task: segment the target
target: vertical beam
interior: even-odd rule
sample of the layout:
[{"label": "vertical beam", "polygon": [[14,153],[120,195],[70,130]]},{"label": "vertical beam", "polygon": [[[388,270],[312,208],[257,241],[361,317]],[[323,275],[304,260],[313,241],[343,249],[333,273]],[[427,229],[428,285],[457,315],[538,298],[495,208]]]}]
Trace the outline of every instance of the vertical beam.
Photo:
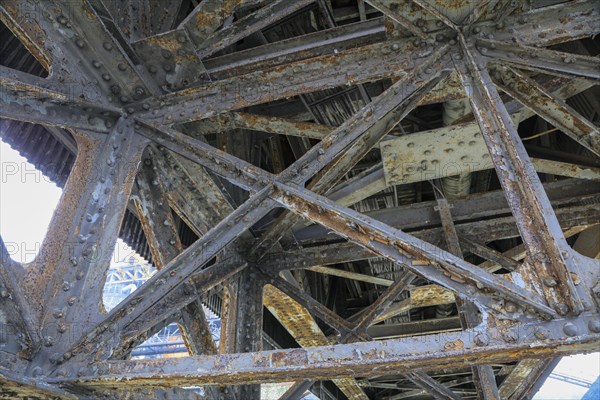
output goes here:
[{"label": "vertical beam", "polygon": [[[437,200],[439,212],[446,242],[450,252],[459,257],[463,257],[462,252],[451,213],[449,204],[443,193],[437,186],[433,185],[434,192]],[[480,400],[500,400],[494,372],[491,366],[485,366],[479,365],[472,367],[473,382]],[[474,329],[479,323],[477,315],[478,311],[477,307],[472,303],[463,300],[457,297],[456,301],[461,322],[463,329]]]},{"label": "vertical beam", "polygon": [[[144,164],[136,180],[137,186],[137,196],[134,201],[141,224],[150,247],[155,267],[160,270],[184,250],[180,240],[172,213],[156,170],[157,166],[153,164],[153,154],[150,150],[143,162]],[[216,354],[216,348],[206,319],[201,301],[198,299],[182,310],[182,319],[184,323],[180,327],[186,341],[187,347],[191,354]]]},{"label": "vertical beam", "polygon": [[[132,329],[139,320],[144,321],[144,317],[152,319],[155,314],[171,310],[174,305],[169,305],[169,294],[175,291],[197,271],[207,264],[229,244],[235,240],[245,231],[268,213],[273,207],[275,203],[267,197],[272,193],[272,186],[266,186],[185,250],[166,266],[151,277],[135,292],[135,296],[129,296],[106,315],[102,321],[89,328],[82,339],[76,342],[71,348],[69,355],[87,356],[103,342],[108,346],[105,353],[96,355],[100,357],[110,356],[113,346],[117,346],[127,335],[135,335],[137,330]],[[209,279],[215,277],[210,267],[205,270]],[[216,270],[215,275],[228,272]],[[109,325],[112,329],[106,330]]]},{"label": "vertical beam", "polygon": [[100,320],[103,309],[102,294],[113,250],[124,213],[127,207],[135,176],[142,153],[147,141],[135,134],[133,119],[121,117],[108,136],[77,132],[78,154],[57,209],[54,214],[40,252],[34,263],[29,267],[22,283],[40,316],[44,346],[37,356],[35,363],[45,366],[52,362],[81,334],[83,328]]},{"label": "vertical beam", "polygon": [[2,318],[0,322],[0,345],[2,349],[0,353],[0,362],[11,363],[16,360],[10,359],[9,354],[19,355],[23,358],[30,358],[36,346],[40,346],[40,339],[38,331],[38,320],[32,311],[24,293],[17,281],[23,272],[22,265],[12,260],[1,236],[0,237],[0,311]]},{"label": "vertical beam", "polygon": [[455,56],[465,60],[456,62],[457,70],[469,97],[476,118],[495,166],[497,174],[517,222],[519,230],[528,250],[528,258],[539,280],[534,286],[539,287],[553,279],[558,285],[546,285],[542,291],[548,302],[562,315],[569,313],[580,314],[583,310],[582,301],[572,279],[571,272],[580,273],[578,266],[574,265],[572,256],[552,207],[513,123],[489,75],[486,65],[463,36],[459,35],[463,53]]},{"label": "vertical beam", "polygon": [[[264,280],[251,267],[241,272],[235,281],[230,281],[228,285],[229,299],[228,308],[235,308],[235,319],[228,316],[227,323],[226,340],[233,353],[244,353],[262,351],[263,293]],[[260,400],[260,385],[254,385],[244,385],[232,388],[240,399]]]}]

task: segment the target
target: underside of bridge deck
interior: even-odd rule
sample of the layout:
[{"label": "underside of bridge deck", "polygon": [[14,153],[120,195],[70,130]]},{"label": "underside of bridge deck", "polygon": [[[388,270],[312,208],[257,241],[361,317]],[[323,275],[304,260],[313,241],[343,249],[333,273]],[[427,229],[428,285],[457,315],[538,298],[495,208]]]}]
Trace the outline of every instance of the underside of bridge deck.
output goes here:
[{"label": "underside of bridge deck", "polygon": [[[517,0],[4,0],[0,1],[0,136],[64,190],[36,260],[20,264],[0,239],[0,398],[261,399],[261,383],[284,382],[292,385],[280,399],[300,399],[310,390],[322,399],[531,399],[562,356],[599,350],[600,342],[600,41],[600,3],[595,1]],[[113,248],[120,237],[159,271],[109,312],[102,297]],[[180,325],[189,355],[183,358],[131,359],[132,349],[173,321]],[[207,327],[205,308],[221,317],[221,339],[216,345]]]}]

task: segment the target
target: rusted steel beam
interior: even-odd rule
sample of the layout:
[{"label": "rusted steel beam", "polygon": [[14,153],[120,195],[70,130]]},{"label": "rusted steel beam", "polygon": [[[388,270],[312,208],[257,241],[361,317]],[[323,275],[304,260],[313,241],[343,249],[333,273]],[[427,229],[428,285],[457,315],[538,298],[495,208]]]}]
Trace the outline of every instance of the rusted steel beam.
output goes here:
[{"label": "rusted steel beam", "polygon": [[497,264],[508,271],[513,271],[518,268],[520,264],[516,261],[511,258],[505,256],[501,253],[482,244],[467,238],[460,238],[460,242],[464,249],[470,252]]},{"label": "rusted steel beam", "polygon": [[122,357],[132,350],[131,345],[136,343],[139,336],[147,336],[159,326],[169,322],[179,320],[180,311],[195,301],[209,290],[225,281],[249,266],[242,260],[237,259],[218,262],[202,270],[190,278],[191,288],[181,288],[174,291],[156,303],[152,309],[145,312],[135,320],[124,325],[118,335],[113,334],[111,338],[107,338],[108,334],[98,338],[99,349],[112,339],[120,343],[107,345],[114,346],[111,353],[99,356],[118,358]]},{"label": "rusted steel beam", "polygon": [[475,42],[478,51],[490,60],[499,61],[517,66],[523,68],[550,74],[564,75],[568,77],[588,79],[595,83],[600,82],[600,58],[580,55],[541,48],[487,39],[477,39]]},{"label": "rusted steel beam", "polygon": [[[138,215],[151,251],[154,266],[159,270],[166,266],[169,262],[183,251],[183,246],[179,237],[173,216],[156,170],[157,166],[152,160],[154,156],[153,152],[148,152],[143,162],[143,166],[136,179],[137,189],[137,195],[134,199]],[[180,327],[190,354],[216,354],[216,347],[205,316],[202,302],[198,299],[182,310],[182,323]]]},{"label": "rusted steel beam", "polygon": [[52,60],[85,60],[80,63],[59,61],[53,64],[53,75],[62,77],[67,82],[84,83],[94,87],[99,101],[118,106],[123,106],[135,100],[147,97],[150,93],[148,82],[141,76],[117,40],[111,35],[90,3],[86,1],[76,3],[60,0],[41,2],[21,2],[12,0],[3,5],[5,12],[20,25],[28,26],[28,20],[35,21],[34,26],[27,28],[44,36],[43,49]]},{"label": "rusted steel beam", "polygon": [[[304,347],[325,346],[331,343],[331,339],[326,337],[313,318],[306,307],[303,306],[270,284],[264,286],[264,303],[271,313],[294,338],[300,346]],[[331,379],[350,400],[365,400],[368,398],[355,380],[350,378]]]},{"label": "rusted steel beam", "polygon": [[333,53],[382,41],[385,39],[385,30],[381,17],[362,22],[349,24],[275,42],[205,60],[204,64],[211,77],[219,80],[275,66]]},{"label": "rusted steel beam", "polygon": [[284,0],[278,0],[241,19],[208,37],[199,44],[197,51],[200,58],[203,59],[228,46],[282,19],[291,14],[300,10],[314,2],[316,0],[299,0],[292,2]]},{"label": "rusted steel beam", "polygon": [[[445,241],[450,252],[460,258],[464,258],[460,245],[459,238],[457,234],[449,204],[442,190],[432,184],[438,206],[438,210],[442,222],[442,226]],[[472,367],[473,383],[481,400],[500,400],[494,373],[490,366],[478,365]],[[456,304],[463,329],[471,329],[479,325],[480,321],[476,305],[460,298],[456,298]],[[481,310],[483,317],[480,319],[485,319],[486,312]],[[508,309],[507,303],[505,303],[503,308]]]},{"label": "rusted steel beam", "polygon": [[417,48],[410,42],[385,42],[339,52],[338,54],[321,56],[299,61],[198,86],[157,98],[151,102],[141,103],[134,107],[140,117],[148,121],[157,122],[168,125],[198,120],[225,112],[316,91],[345,85],[349,82],[360,83],[382,79],[394,76],[401,77],[418,62],[430,55],[431,51],[427,49]]},{"label": "rusted steel beam", "polygon": [[585,0],[577,0],[534,9],[524,12],[517,12],[498,22],[484,21],[473,26],[471,32],[477,34],[493,34],[494,40],[511,42],[513,37],[518,36],[517,43],[525,45],[548,46],[592,36],[598,33],[600,18],[600,8],[596,3]]},{"label": "rusted steel beam", "polygon": [[[22,284],[34,312],[38,317],[44,345],[37,354],[34,362],[41,368],[49,368],[51,363],[55,363],[71,344],[72,339],[81,335],[83,327],[98,322],[103,316],[102,291],[123,216],[127,207],[139,161],[147,141],[134,134],[133,119],[121,118],[108,136],[87,132],[75,132],[78,148],[78,155],[64,190],[62,200],[53,216],[45,240],[35,261],[28,266]],[[121,166],[116,165],[121,158],[131,161]]]},{"label": "rusted steel beam", "polygon": [[[359,332],[365,331],[385,310],[389,308],[391,304],[395,301],[402,291],[406,290],[408,286],[414,279],[415,275],[409,272],[405,272],[404,276],[396,281],[390,286],[369,306],[362,311],[361,312],[359,317],[355,322],[354,331]],[[346,337],[341,340],[344,341]]]},{"label": "rusted steel beam", "polygon": [[369,4],[394,20],[404,28],[414,35],[422,39],[426,38],[426,34],[422,28],[418,26],[409,19],[405,17],[406,9],[409,5],[409,3],[405,1],[400,2],[400,4],[391,2],[387,0],[366,0]]},{"label": "rusted steel beam", "polygon": [[561,283],[554,287],[544,285],[542,292],[551,305],[561,314],[570,312],[577,314],[583,311],[580,295],[588,298],[589,294],[581,293],[575,286],[570,272],[578,273],[579,269],[569,256],[570,250],[551,205],[513,123],[480,57],[474,55],[472,47],[461,35],[462,56],[465,61],[457,61],[456,66],[464,85],[470,96],[470,101],[496,170],[499,179],[504,189],[524,242],[528,246],[529,260],[536,272],[539,281],[534,284],[539,287],[541,282],[550,278],[557,279]]},{"label": "rusted steel beam", "polygon": [[450,7],[445,8],[445,7],[438,5],[433,5],[422,0],[413,0],[414,3],[418,5],[418,6],[432,15],[437,19],[454,31],[459,31],[459,28],[455,22],[446,15],[446,11],[449,11]]},{"label": "rusted steel beam", "polygon": [[[512,283],[508,283],[497,276],[488,273],[462,260],[439,248],[347,208],[341,207],[319,195],[279,183],[274,183],[278,189],[274,194],[277,201],[294,212],[336,231],[340,235],[392,261],[400,264],[410,271],[457,292],[458,295],[479,305],[488,300],[478,296],[475,283],[493,290],[503,297],[510,299],[547,315],[556,315],[555,311],[547,306],[541,297]],[[457,290],[456,284],[467,284],[471,289],[462,288]]]},{"label": "rusted steel beam", "polygon": [[272,175],[263,170],[213,147],[204,142],[186,135],[173,129],[154,123],[150,124],[140,120],[141,124],[138,132],[142,135],[146,136],[154,142],[192,161],[201,165],[228,180],[243,189],[254,193],[259,191],[263,186],[268,184],[273,179]]},{"label": "rusted steel beam", "polygon": [[[388,287],[392,285],[394,281],[369,275],[357,273],[341,269],[327,267],[321,266],[314,266],[305,269],[315,272],[317,272],[328,275],[341,277],[347,279],[365,282]],[[271,258],[274,255],[270,255]]]},{"label": "rusted steel beam", "polygon": [[5,67],[0,66],[0,117],[48,125],[75,128],[104,133],[108,133],[123,112],[118,108],[84,100],[97,90],[85,84],[63,84],[58,81],[41,78]]},{"label": "rusted steel beam", "polygon": [[186,32],[190,37],[196,46],[202,43],[214,32],[222,25],[226,18],[232,16],[235,11],[241,7],[256,5],[261,0],[204,0],[198,4],[188,16],[178,25],[178,30]]},{"label": "rusted steel beam", "polygon": [[531,386],[538,380],[540,376],[550,365],[551,370],[557,365],[560,358],[550,358],[546,359],[524,359],[518,362],[514,368],[504,380],[499,389],[501,398],[515,400],[522,399],[524,394],[530,391]]},{"label": "rusted steel beam", "polygon": [[444,400],[459,400],[462,398],[456,394],[450,389],[434,379],[422,371],[418,370],[416,371],[410,372],[405,375],[409,380],[426,391],[428,394],[432,395],[435,399]]},{"label": "rusted steel beam", "polygon": [[225,119],[229,120],[230,124],[236,128],[260,131],[269,133],[296,136],[317,139],[322,139],[328,135],[335,128],[329,126],[315,123],[299,121],[289,119],[263,115],[259,115],[240,112],[234,112],[229,115],[225,114]]},{"label": "rusted steel beam", "polygon": [[39,321],[35,313],[31,310],[30,305],[19,283],[25,272],[20,262],[13,260],[0,235],[0,304],[3,318],[2,323],[2,353],[0,353],[0,359],[8,364],[12,364],[17,360],[12,358],[17,355],[23,358],[31,358],[32,354],[41,344],[41,339],[38,328]]},{"label": "rusted steel beam", "polygon": [[[231,347],[226,350],[235,353],[248,353],[261,351],[263,340],[262,334],[263,322],[263,291],[264,281],[254,268],[248,268],[241,272],[235,280],[230,280],[227,284],[229,299],[228,307],[234,314],[235,318],[228,318],[226,336],[223,340],[227,341]],[[232,388],[236,393],[239,399],[260,399],[260,385],[240,385]]]},{"label": "rusted steel beam", "polygon": [[[320,319],[334,329],[343,336],[351,334],[353,327],[350,323],[313,298],[308,294],[277,275],[261,268],[258,269],[270,283],[295,301],[299,303],[316,317]],[[360,340],[365,340],[367,337],[361,337]]]},{"label": "rusted steel beam", "polygon": [[454,293],[437,285],[426,285],[410,289],[410,297],[406,299],[391,305],[377,315],[367,327],[367,333],[369,332],[368,328],[378,323],[401,314],[410,312],[412,309],[420,307],[428,307],[447,304],[451,304],[455,302],[455,298]]},{"label": "rusted steel beam", "polygon": [[48,382],[70,383],[92,388],[130,387],[152,385],[174,386],[253,383],[310,379],[320,380],[335,377],[343,377],[383,375],[387,373],[409,372],[415,369],[433,369],[448,368],[454,365],[472,365],[514,361],[520,358],[541,358],[594,350],[600,341],[600,334],[589,330],[589,326],[596,330],[598,315],[583,314],[578,318],[519,324],[508,330],[493,327],[457,332],[447,337],[433,335],[322,347],[269,351],[253,353],[171,359],[165,360],[115,361],[104,364],[103,373],[80,376],[68,375],[63,378],[51,378]]},{"label": "rusted steel beam", "polygon": [[[502,72],[501,82],[495,81],[500,89],[530,109],[567,135],[589,150],[600,156],[600,129],[560,99],[548,92],[539,84],[520,71],[509,68]],[[600,77],[600,59],[597,66],[599,79]]]},{"label": "rusted steel beam", "polygon": [[0,386],[3,396],[9,396],[13,398],[32,399],[45,399],[47,398],[65,400],[77,400],[79,397],[62,389],[55,385],[50,385],[43,382],[36,378],[28,377],[3,369],[0,373]]},{"label": "rusted steel beam", "polygon": [[[276,252],[262,260],[263,264],[274,270],[307,268],[317,265],[323,265],[354,261],[373,258],[374,254],[369,250],[357,246],[351,243],[338,243],[297,250],[286,251],[282,254]],[[490,240],[497,240],[518,237],[519,233],[513,217],[499,217],[488,221],[481,221],[459,224],[457,228],[460,237],[468,237],[473,240],[485,235]],[[586,206],[568,206],[557,211],[557,218],[566,231],[574,228],[581,230],[596,224],[600,223],[600,216],[596,203]],[[440,228],[411,231],[411,234],[423,240],[441,243],[442,233]],[[492,264],[493,271],[499,269]],[[393,225],[401,229],[401,225]]]},{"label": "rusted steel beam", "polygon": [[[422,64],[395,84],[338,128],[333,131],[317,145],[310,150],[300,159],[279,176],[285,181],[289,180],[302,185],[318,172],[316,178],[307,185],[309,189],[321,194],[326,192],[336,183],[411,111],[428,91],[432,89],[446,75],[439,66],[434,65],[445,53],[446,49],[442,48],[433,54]],[[261,238],[260,242],[255,246],[255,250],[260,254],[268,250],[297,222],[298,218],[284,213]],[[304,170],[297,169],[301,165],[305,165]],[[414,83],[418,76],[421,80],[417,83]]]},{"label": "rusted steel beam", "polygon": [[112,326],[114,332],[127,332],[127,328],[139,318],[150,310],[157,311],[155,305],[190,278],[193,274],[205,265],[249,227],[255,223],[273,208],[274,202],[267,198],[273,189],[268,185],[208,232],[137,289],[135,296],[130,296],[113,309],[99,322],[85,332],[80,340],[74,344],[70,355],[86,353],[90,353],[96,345],[104,340],[114,340],[114,334],[103,327]]}]

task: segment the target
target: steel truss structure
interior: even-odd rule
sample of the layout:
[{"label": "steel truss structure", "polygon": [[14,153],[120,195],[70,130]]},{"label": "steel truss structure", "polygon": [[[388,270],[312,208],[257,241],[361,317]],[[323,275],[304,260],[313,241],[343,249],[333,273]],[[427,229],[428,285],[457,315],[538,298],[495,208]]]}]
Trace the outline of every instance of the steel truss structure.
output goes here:
[{"label": "steel truss structure", "polygon": [[[528,398],[561,356],[597,350],[600,343],[600,269],[596,238],[600,134],[593,115],[600,112],[596,97],[591,113],[564,100],[598,88],[600,64],[588,39],[600,33],[600,5],[593,1],[544,2],[530,1],[284,0],[122,1],[2,0],[1,20],[49,74],[44,78],[22,68],[0,67],[1,118],[41,125],[76,156],[42,249],[34,262],[23,266],[12,260],[4,244],[0,268],[2,320],[8,330],[3,337],[0,370],[3,395],[26,398],[167,398],[258,399],[262,382],[296,382],[281,399],[298,398],[318,380],[336,398],[444,398]],[[115,240],[128,231],[130,214],[136,215],[158,273],[108,313],[103,310],[102,293]],[[133,348],[172,321],[180,324],[190,356],[176,359],[128,360]],[[574,149],[571,159],[531,158],[522,138],[535,114]],[[222,333],[219,348],[213,342],[202,307],[209,295],[221,298]],[[442,125],[418,118],[419,110],[440,110],[440,102],[449,109],[458,104],[464,111]],[[426,320],[397,319],[426,306],[448,314]],[[364,200],[393,191],[394,200],[369,211]],[[265,328],[264,319],[295,340],[285,347]],[[352,288],[367,287],[366,302],[352,312]],[[401,206],[398,191],[418,187],[421,195]],[[467,178],[466,195],[451,189]],[[198,237],[186,242],[183,227]],[[265,337],[275,350],[262,350]],[[382,264],[390,274],[375,276]]]}]

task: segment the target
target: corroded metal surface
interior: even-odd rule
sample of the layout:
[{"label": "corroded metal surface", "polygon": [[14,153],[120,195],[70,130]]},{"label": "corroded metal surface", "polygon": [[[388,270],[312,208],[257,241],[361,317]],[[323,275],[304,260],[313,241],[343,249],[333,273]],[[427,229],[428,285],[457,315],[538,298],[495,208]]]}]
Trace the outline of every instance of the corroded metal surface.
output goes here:
[{"label": "corroded metal surface", "polygon": [[[344,1],[226,0],[134,2],[68,1],[4,1],[0,6],[1,21],[15,36],[1,47],[11,64],[0,68],[0,113],[2,133],[14,146],[39,140],[26,126],[41,124],[65,153],[62,168],[72,169],[40,254],[26,266],[10,259],[10,247],[2,243],[0,265],[0,320],[11,332],[0,336],[0,392],[4,396],[36,398],[141,397],[196,398],[195,385],[207,386],[206,397],[217,399],[259,399],[260,383],[298,381],[284,398],[302,393],[316,381],[332,381],[317,386],[340,399],[433,397],[455,399],[461,394],[458,382],[483,399],[520,398],[538,386],[558,356],[595,350],[600,342],[598,262],[590,238],[599,222],[597,178],[600,174],[597,88],[600,64],[592,37],[600,33],[600,6],[580,0],[532,9],[530,2],[390,0]],[[158,272],[110,312],[103,310],[102,290],[117,234],[135,239],[135,229],[145,240],[133,240],[133,248],[150,253]],[[132,348],[172,320],[181,324],[191,356],[179,359],[127,360]],[[427,189],[426,180],[469,174],[468,198],[444,198],[441,191]],[[445,101],[468,98],[473,110],[445,127],[439,117]],[[223,317],[223,333],[218,351],[207,332],[203,302]],[[438,370],[466,371],[472,378],[449,381],[435,374]],[[38,166],[50,151],[37,147],[25,155]],[[374,386],[358,384],[357,377],[385,379],[396,383]],[[24,60],[38,59],[35,69],[15,61],[20,51]],[[490,364],[499,364],[512,373],[496,377]],[[46,68],[49,78],[29,74]],[[277,350],[263,351],[263,339]]]}]

